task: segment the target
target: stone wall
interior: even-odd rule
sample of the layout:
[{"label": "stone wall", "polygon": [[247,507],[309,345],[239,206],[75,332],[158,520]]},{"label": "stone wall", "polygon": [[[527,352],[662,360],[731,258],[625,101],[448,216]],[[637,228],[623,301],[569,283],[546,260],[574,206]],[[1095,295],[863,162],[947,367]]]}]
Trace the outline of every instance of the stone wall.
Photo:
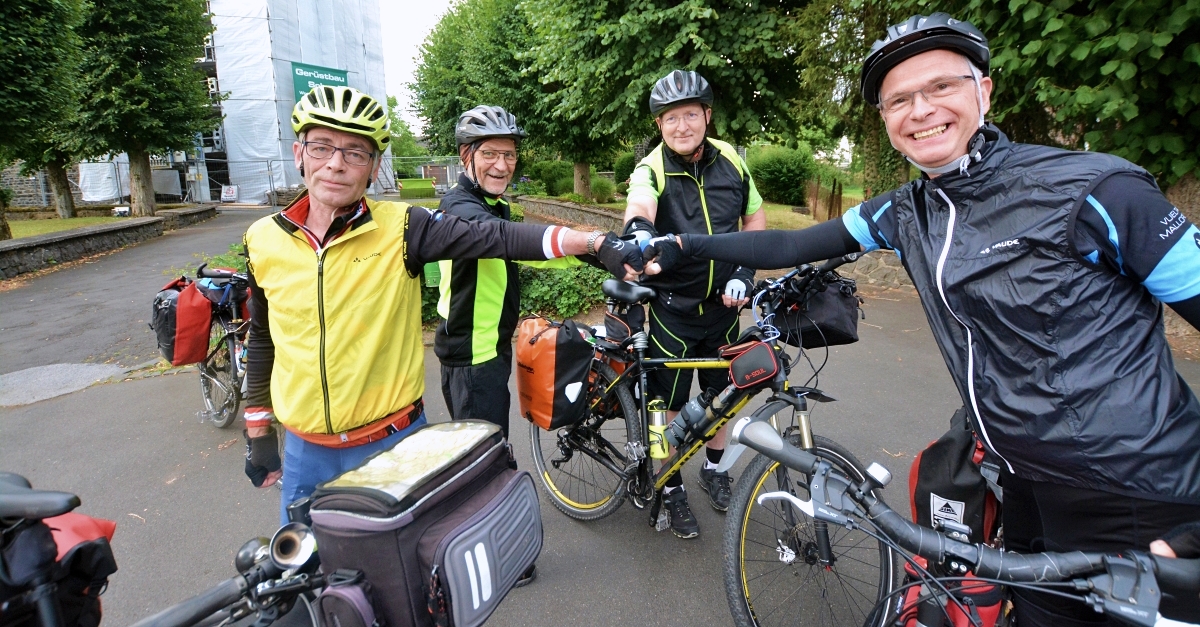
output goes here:
[{"label": "stone wall", "polygon": [[177,209],[164,209],[156,212],[156,216],[164,219],[164,230],[172,230],[192,225],[216,217],[218,212],[215,205],[204,205],[206,206],[189,207]]},{"label": "stone wall", "polygon": [[75,260],[85,256],[118,248],[162,235],[165,221],[162,217],[134,218],[114,223],[92,226],[0,242],[0,278],[12,278],[22,273],[38,270],[63,262]]},{"label": "stone wall", "polygon": [[623,224],[623,213],[561,200],[526,196],[521,196],[514,199],[525,211],[527,221],[537,222],[538,216],[543,216],[547,221],[564,222],[573,226],[587,226],[604,230],[621,231]]}]

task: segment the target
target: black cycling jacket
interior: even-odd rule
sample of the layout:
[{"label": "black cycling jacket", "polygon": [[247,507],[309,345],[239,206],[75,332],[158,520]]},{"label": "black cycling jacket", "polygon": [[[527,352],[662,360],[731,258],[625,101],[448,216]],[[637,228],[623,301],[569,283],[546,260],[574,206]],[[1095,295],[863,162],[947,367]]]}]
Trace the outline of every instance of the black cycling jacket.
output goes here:
[{"label": "black cycling jacket", "polygon": [[[1154,181],[1139,167],[1113,156],[1012,143],[992,126],[981,159],[966,171],[913,182],[867,202],[846,215],[845,226],[865,248],[895,249],[918,291],[935,339],[982,439],[1022,478],[1177,502],[1200,503],[1200,403],[1176,371],[1163,331],[1162,305],[1141,281],[1083,256],[1074,243],[1079,214],[1098,184],[1117,173]],[[736,254],[725,246],[759,234],[684,238],[685,254],[771,268],[763,252]],[[1200,237],[1192,225],[1166,229],[1181,254],[1194,255],[1191,239]],[[820,254],[825,256],[848,243],[832,226],[821,225],[829,239]],[[789,261],[815,261],[821,257],[801,254]],[[1186,270],[1176,282],[1196,281]],[[1194,293],[1180,303],[1195,303]]]}]

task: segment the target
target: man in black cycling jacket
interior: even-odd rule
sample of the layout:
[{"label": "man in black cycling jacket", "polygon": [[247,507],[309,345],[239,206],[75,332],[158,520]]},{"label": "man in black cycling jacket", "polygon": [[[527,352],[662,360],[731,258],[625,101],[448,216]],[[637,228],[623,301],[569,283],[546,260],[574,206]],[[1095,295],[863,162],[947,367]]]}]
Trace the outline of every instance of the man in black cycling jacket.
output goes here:
[{"label": "man in black cycling jacket", "polygon": [[[1177,525],[1200,519],[1200,403],[1176,371],[1163,329],[1163,302],[1200,329],[1200,232],[1162,195],[1152,177],[1136,165],[1110,155],[1014,143],[984,118],[990,105],[989,51],[986,38],[974,26],[939,13],[911,18],[889,28],[864,62],[861,91],[869,103],[879,108],[892,144],[925,174],[921,178],[850,209],[842,218],[804,230],[658,238],[644,249],[665,273],[682,254],[758,268],[783,268],[860,251],[895,250],[916,287],[929,322],[980,440],[1003,461],[1005,547],[1016,552],[1142,549]],[[1016,604],[1021,625],[1087,626],[1105,620],[1079,602],[1018,590]],[[1185,607],[1164,601],[1164,613],[1188,617],[1194,598]]]}]

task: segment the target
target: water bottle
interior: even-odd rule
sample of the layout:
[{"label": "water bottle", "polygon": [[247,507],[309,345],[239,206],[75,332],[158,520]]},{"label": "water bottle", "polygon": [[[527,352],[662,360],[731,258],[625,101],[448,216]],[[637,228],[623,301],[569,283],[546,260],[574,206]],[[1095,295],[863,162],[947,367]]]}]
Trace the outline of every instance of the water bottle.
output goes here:
[{"label": "water bottle", "polygon": [[669,451],[665,432],[667,428],[667,409],[665,401],[660,397],[654,397],[647,406],[649,421],[649,455],[655,459],[664,459],[668,457]]},{"label": "water bottle", "polygon": [[706,390],[689,401],[666,429],[667,442],[674,447],[678,447],[687,438],[687,434],[696,426],[704,421],[713,398],[712,392]]}]

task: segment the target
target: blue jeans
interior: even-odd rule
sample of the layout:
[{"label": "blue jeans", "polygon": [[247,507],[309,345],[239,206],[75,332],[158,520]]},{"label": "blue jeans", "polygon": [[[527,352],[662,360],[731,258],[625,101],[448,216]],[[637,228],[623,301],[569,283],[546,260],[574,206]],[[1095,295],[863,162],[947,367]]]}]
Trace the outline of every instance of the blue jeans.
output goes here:
[{"label": "blue jeans", "polygon": [[290,432],[286,433],[280,508],[281,524],[288,523],[286,507],[294,501],[312,494],[317,485],[357,467],[368,457],[377,452],[388,449],[426,423],[424,412],[408,427],[382,440],[348,448],[332,448],[310,443]]}]

